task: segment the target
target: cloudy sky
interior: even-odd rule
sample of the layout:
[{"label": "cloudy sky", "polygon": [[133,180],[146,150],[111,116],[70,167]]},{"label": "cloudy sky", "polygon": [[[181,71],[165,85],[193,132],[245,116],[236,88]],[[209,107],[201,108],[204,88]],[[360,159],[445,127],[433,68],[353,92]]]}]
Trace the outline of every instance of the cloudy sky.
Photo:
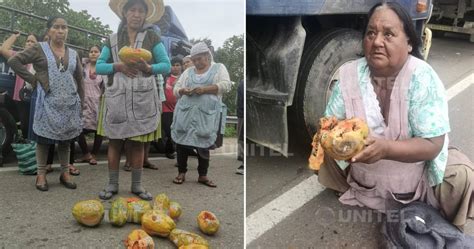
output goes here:
[{"label": "cloudy sky", "polygon": [[[234,35],[239,35],[245,33],[245,15],[244,0],[164,0],[165,5],[171,6],[186,31],[188,38],[210,38],[215,48],[221,47],[224,41]],[[87,10],[89,14],[95,17],[99,17],[102,23],[109,25],[114,32],[116,31],[119,23],[119,18],[112,12],[108,6],[108,0],[69,0],[71,8],[77,11],[82,10]]]}]

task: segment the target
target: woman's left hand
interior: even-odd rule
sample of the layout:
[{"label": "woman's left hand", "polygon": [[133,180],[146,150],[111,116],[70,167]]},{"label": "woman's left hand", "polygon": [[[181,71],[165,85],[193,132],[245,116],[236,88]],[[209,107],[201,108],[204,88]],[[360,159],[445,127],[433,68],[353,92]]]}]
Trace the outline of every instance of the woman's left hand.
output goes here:
[{"label": "woman's left hand", "polygon": [[204,87],[197,87],[193,89],[193,93],[200,95],[204,94],[205,92],[205,91]]},{"label": "woman's left hand", "polygon": [[368,137],[365,142],[366,146],[363,150],[353,157],[350,162],[353,163],[358,162],[365,163],[369,164],[374,163],[382,159],[386,158],[387,152],[389,148],[389,141],[385,139],[383,139],[372,137]]},{"label": "woman's left hand", "polygon": [[151,65],[142,58],[140,58],[140,60],[134,64],[133,65],[134,68],[143,72],[144,73],[148,74],[152,74],[152,70]]}]

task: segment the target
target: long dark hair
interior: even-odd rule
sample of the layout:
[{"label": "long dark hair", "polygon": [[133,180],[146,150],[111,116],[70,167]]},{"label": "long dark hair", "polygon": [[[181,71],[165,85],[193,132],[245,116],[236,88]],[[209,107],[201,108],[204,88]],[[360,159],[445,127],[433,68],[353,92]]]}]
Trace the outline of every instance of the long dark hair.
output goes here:
[{"label": "long dark hair", "polygon": [[[416,33],[414,24],[409,14],[399,3],[395,2],[388,2],[384,3],[379,3],[373,6],[370,10],[368,14],[368,19],[369,21],[377,8],[381,6],[385,6],[395,12],[398,17],[402,21],[405,34],[407,35],[409,44],[412,46],[412,50],[410,54],[422,60],[423,60],[423,56],[421,54],[420,50],[421,44],[421,40],[417,33]],[[364,30],[364,34],[366,34],[368,22]]]}]

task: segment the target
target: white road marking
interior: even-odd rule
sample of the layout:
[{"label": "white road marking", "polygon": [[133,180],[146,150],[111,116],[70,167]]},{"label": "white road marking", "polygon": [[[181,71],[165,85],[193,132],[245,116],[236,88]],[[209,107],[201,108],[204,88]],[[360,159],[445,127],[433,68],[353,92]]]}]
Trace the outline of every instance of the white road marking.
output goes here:
[{"label": "white road marking", "polygon": [[[318,181],[316,175],[313,175],[305,180],[264,206],[248,216],[246,219],[246,245],[248,245],[266,232],[271,229],[288,216],[318,195],[325,189]],[[452,86],[447,91],[448,101],[452,99],[473,84],[474,84],[474,72]]]},{"label": "white road marking", "polygon": [[472,73],[451,87],[447,90],[447,95],[448,101],[450,100],[460,93],[466,89],[471,85],[474,84],[474,73]]},{"label": "white road marking", "polygon": [[246,244],[248,245],[267,231],[273,227],[296,210],[315,197],[325,189],[318,182],[316,175],[313,175],[300,183],[291,189],[253,213],[246,218]]},{"label": "white road marking", "polygon": [[[18,171],[18,168],[16,167],[7,167],[5,168],[0,168],[0,173],[5,172]],[[218,153],[212,154],[211,152],[211,156],[229,156],[236,155],[236,152],[228,152],[224,153]],[[149,157],[149,160],[153,161],[158,160],[170,160],[170,159],[163,157]],[[74,166],[84,166],[89,165],[89,163],[74,163]],[[107,160],[100,160],[102,161],[97,161],[98,164],[107,164]],[[55,168],[60,168],[60,165],[58,164],[53,164],[52,167]],[[125,161],[125,159],[123,159],[119,162],[124,163]]]}]

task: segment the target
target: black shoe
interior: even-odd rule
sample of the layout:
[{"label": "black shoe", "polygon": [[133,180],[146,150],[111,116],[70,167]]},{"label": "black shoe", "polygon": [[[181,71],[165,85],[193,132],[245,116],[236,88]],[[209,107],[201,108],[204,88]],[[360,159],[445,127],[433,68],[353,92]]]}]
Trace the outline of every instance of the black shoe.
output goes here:
[{"label": "black shoe", "polygon": [[244,166],[242,165],[240,166],[239,166],[235,173],[240,175],[244,175]]},{"label": "black shoe", "polygon": [[66,188],[71,189],[76,189],[77,187],[77,186],[74,182],[70,181],[65,181],[62,176],[61,174],[60,179],[60,183],[66,187]]},{"label": "black shoe", "polygon": [[176,158],[175,153],[166,153],[165,156],[169,159],[175,159]]},{"label": "black shoe", "polygon": [[48,184],[46,180],[45,183],[41,185],[40,185],[36,183],[36,185],[35,185],[37,189],[44,192],[44,191],[48,191],[49,187],[48,188]]}]

